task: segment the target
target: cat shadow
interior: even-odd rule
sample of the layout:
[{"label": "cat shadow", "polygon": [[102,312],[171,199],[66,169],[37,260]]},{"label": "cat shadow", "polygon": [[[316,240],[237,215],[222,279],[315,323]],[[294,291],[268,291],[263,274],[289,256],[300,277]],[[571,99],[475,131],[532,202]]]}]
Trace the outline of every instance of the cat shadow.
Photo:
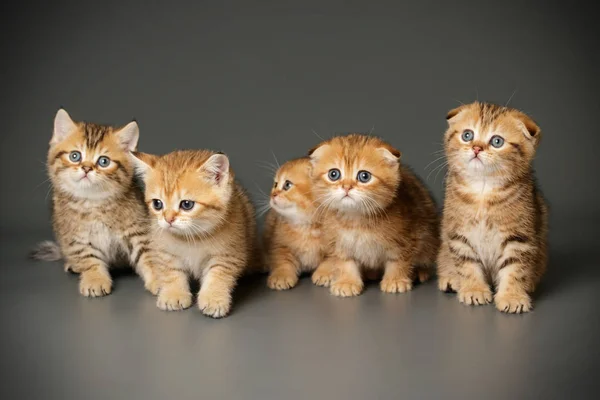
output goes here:
[{"label": "cat shadow", "polygon": [[233,295],[233,301],[231,314],[234,314],[239,311],[252,302],[253,298],[259,297],[259,293],[266,291],[266,274],[255,274],[247,276],[240,277]]}]

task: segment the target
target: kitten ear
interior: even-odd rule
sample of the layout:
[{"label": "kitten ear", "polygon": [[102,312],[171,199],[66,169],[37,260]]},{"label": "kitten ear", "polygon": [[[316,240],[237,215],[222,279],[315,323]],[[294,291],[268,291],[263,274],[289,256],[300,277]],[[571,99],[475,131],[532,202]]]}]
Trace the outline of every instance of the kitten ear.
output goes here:
[{"label": "kitten ear", "polygon": [[515,112],[514,116],[517,120],[518,125],[525,137],[533,142],[534,146],[538,145],[541,138],[541,130],[540,128],[531,117],[521,112]]},{"label": "kitten ear", "polygon": [[209,178],[218,184],[225,182],[227,182],[229,175],[229,169],[230,165],[228,157],[222,153],[218,153],[213,155],[201,166],[201,171],[207,174]]},{"label": "kitten ear", "polygon": [[54,121],[54,126],[53,135],[50,144],[54,145],[61,142],[70,134],[78,128],[76,124],[65,110],[61,108],[56,114]]},{"label": "kitten ear", "polygon": [[453,109],[449,111],[448,112],[446,116],[446,120],[449,121],[456,117],[459,114],[463,111],[464,111],[467,105],[460,105],[462,106]]},{"label": "kitten ear", "polygon": [[313,164],[321,159],[324,154],[330,147],[328,144],[321,144],[309,150],[308,155],[312,164]]},{"label": "kitten ear", "polygon": [[136,173],[141,176],[145,176],[148,172],[154,168],[156,161],[158,157],[154,155],[149,154],[140,152],[130,151],[130,157],[133,161]]},{"label": "kitten ear", "polygon": [[394,164],[398,164],[400,160],[401,156],[401,152],[391,146],[384,146],[386,147],[381,147],[376,150],[382,155],[386,162],[387,162],[393,165]]},{"label": "kitten ear", "polygon": [[136,150],[138,142],[139,136],[139,127],[136,120],[134,120],[122,128],[114,132],[120,143],[123,149],[131,152]]}]

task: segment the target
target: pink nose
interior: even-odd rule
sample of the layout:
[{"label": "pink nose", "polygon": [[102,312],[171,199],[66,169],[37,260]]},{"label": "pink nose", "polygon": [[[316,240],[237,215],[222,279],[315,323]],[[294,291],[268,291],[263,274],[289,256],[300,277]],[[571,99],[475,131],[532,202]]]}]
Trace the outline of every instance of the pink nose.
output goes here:
[{"label": "pink nose", "polygon": [[473,151],[475,154],[476,155],[483,150],[481,147],[477,146],[473,146]]},{"label": "pink nose", "polygon": [[172,225],[175,220],[175,217],[170,217],[172,218],[165,218],[165,221],[170,225]]},{"label": "pink nose", "polygon": [[91,167],[87,166],[82,166],[82,168],[86,174],[90,172],[92,169]]}]

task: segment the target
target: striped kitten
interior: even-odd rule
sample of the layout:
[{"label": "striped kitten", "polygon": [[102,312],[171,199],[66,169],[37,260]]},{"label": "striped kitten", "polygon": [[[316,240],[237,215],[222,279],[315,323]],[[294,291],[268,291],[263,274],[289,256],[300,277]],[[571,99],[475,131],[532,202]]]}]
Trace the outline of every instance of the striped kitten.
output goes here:
[{"label": "striped kitten", "polygon": [[266,217],[264,238],[267,262],[270,273],[267,282],[270,289],[281,290],[292,288],[297,284],[299,275],[303,272],[312,272],[321,263],[324,253],[323,243],[321,239],[321,225],[318,221],[315,214],[316,210],[315,203],[312,195],[310,171],[311,166],[309,157],[289,161],[282,165],[276,173],[274,185],[272,189],[270,203],[271,209]]},{"label": "striped kitten", "polygon": [[438,260],[439,289],[457,291],[460,302],[473,305],[485,304],[493,301],[489,280],[496,288],[494,303],[500,311],[515,313],[528,312],[532,307],[530,295],[546,269],[547,255],[547,207],[536,185],[532,168],[532,162],[541,137],[541,130],[530,117],[517,110],[490,104],[476,102],[450,111],[447,117],[449,126],[445,136],[445,150],[449,165],[442,230],[442,245]]},{"label": "striped kitten", "polygon": [[202,280],[198,298],[198,306],[204,314],[215,318],[224,317],[229,313],[231,305],[231,294],[238,279],[251,263],[255,254],[256,226],[253,207],[243,189],[235,180],[226,155],[205,150],[193,151],[174,151],[162,156],[139,153],[132,153],[136,166],[145,183],[145,198],[153,220],[152,227],[156,240],[170,260],[170,269],[161,275],[163,285],[158,297],[157,307],[167,310],[176,310],[189,307],[192,301],[187,274]]},{"label": "striped kitten", "polygon": [[359,295],[363,289],[362,268],[366,276],[384,270],[380,288],[383,292],[399,293],[411,290],[414,279],[427,280],[439,247],[438,218],[435,203],[426,188],[414,174],[400,163],[400,152],[381,139],[367,135],[352,134],[333,138],[320,144],[310,152],[314,192],[323,213],[324,239],[328,252],[327,258],[313,274],[313,282],[318,285],[329,286],[332,294],[343,297]]},{"label": "striped kitten", "polygon": [[63,258],[66,270],[80,274],[79,290],[82,295],[91,297],[102,296],[111,293],[112,283],[108,268],[118,262],[130,262],[143,279],[148,290],[156,295],[158,287],[154,274],[157,258],[150,248],[147,212],[140,191],[133,183],[134,171],[127,152],[136,149],[139,135],[138,124],[134,121],[121,128],[73,121],[65,110],[61,109],[56,114],[53,133],[48,153],[47,166],[53,189],[53,230],[59,245],[52,242],[43,242],[32,254],[32,258],[55,261]]}]

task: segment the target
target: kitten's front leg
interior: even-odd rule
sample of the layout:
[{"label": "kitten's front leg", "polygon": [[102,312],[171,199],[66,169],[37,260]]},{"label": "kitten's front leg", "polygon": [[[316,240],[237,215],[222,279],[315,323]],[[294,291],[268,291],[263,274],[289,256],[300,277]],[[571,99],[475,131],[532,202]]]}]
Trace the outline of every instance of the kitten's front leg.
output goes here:
[{"label": "kitten's front leg", "polygon": [[153,244],[147,236],[146,231],[138,235],[133,235],[128,238],[132,250],[130,254],[130,261],[138,274],[144,282],[146,289],[154,295],[158,295],[160,288],[160,282],[158,278],[158,270],[166,266],[166,259],[158,251],[152,248]]},{"label": "kitten's front leg", "polygon": [[403,293],[412,290],[413,274],[410,262],[399,260],[390,260],[385,263],[385,271],[380,286],[381,291],[389,293]]},{"label": "kitten's front leg", "polygon": [[86,245],[85,249],[71,249],[65,252],[66,264],[68,265],[68,269],[80,275],[79,290],[82,295],[88,297],[99,297],[110,294],[112,290],[112,280],[108,268],[108,264],[102,259],[102,255],[99,250]]},{"label": "kitten's front leg", "polygon": [[494,299],[497,310],[509,313],[520,313],[529,312],[532,308],[532,303],[529,293],[533,291],[535,279],[535,272],[530,266],[536,263],[535,255],[536,251],[525,243],[518,252],[513,249],[505,249],[503,256],[499,261],[499,270],[497,276],[497,291]]},{"label": "kitten's front leg", "polygon": [[360,268],[357,262],[353,260],[349,260],[333,259],[332,262],[334,262],[338,271],[338,275],[334,282],[331,284],[330,291],[333,295],[344,297],[356,296],[362,293],[364,285],[361,276]]},{"label": "kitten's front leg", "polygon": [[333,282],[335,278],[338,271],[336,263],[340,260],[334,257],[328,257],[322,261],[317,268],[313,273],[311,278],[313,283],[318,286],[329,287]]},{"label": "kitten's front leg", "polygon": [[232,300],[231,294],[241,273],[244,262],[234,257],[217,257],[211,261],[203,274],[201,287],[198,296],[198,308],[206,315],[215,318],[225,317],[230,311]]},{"label": "kitten's front leg", "polygon": [[292,288],[298,283],[299,277],[299,260],[287,249],[283,248],[279,248],[273,250],[270,256],[271,262],[270,266],[271,270],[267,282],[268,287],[275,290],[284,290]]},{"label": "kitten's front leg", "polygon": [[188,308],[192,303],[192,296],[189,285],[188,277],[185,272],[173,268],[163,267],[155,270],[156,278],[160,283],[160,290],[157,299],[157,307],[166,311],[176,311]]}]

